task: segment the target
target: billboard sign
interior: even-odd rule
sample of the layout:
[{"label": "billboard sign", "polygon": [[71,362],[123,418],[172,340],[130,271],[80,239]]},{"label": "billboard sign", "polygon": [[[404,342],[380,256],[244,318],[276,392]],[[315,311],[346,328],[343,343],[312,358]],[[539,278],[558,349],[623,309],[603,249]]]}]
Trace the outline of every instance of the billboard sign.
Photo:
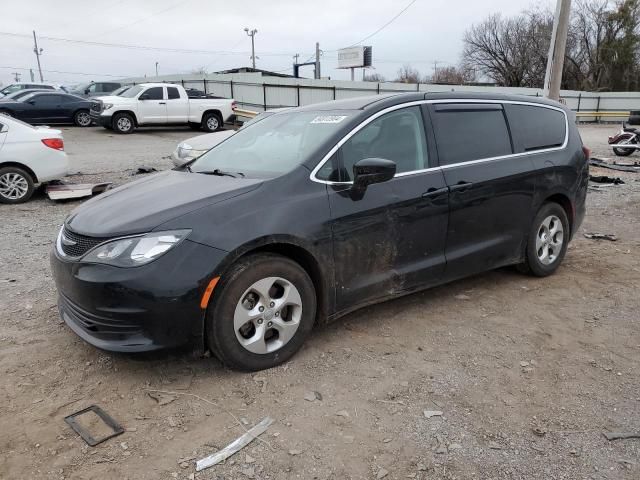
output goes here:
[{"label": "billboard sign", "polygon": [[338,50],[338,68],[359,68],[371,66],[372,56],[371,47],[359,46],[349,47]]}]

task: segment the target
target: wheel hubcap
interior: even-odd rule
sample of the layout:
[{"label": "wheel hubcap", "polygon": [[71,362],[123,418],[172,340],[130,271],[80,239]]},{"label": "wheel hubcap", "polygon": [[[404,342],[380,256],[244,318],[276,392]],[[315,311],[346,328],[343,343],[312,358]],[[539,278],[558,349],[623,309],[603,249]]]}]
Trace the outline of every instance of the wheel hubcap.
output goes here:
[{"label": "wheel hubcap", "polygon": [[291,340],[299,327],[302,316],[302,302],[300,294],[296,287],[286,279],[279,277],[269,277],[260,280],[251,285],[240,298],[237,304],[234,315],[234,331],[239,342],[247,350],[256,354],[265,354],[273,352],[281,348]]},{"label": "wheel hubcap", "polygon": [[216,130],[218,127],[218,122],[217,118],[213,117],[212,117],[207,120],[207,127],[211,130]]},{"label": "wheel hubcap", "polygon": [[85,126],[89,124],[91,120],[90,116],[86,113],[80,113],[78,116],[78,122],[81,126]]},{"label": "wheel hubcap", "polygon": [[538,258],[543,265],[549,265],[556,261],[562,249],[564,236],[563,225],[559,218],[553,214],[544,219],[538,230],[536,238],[536,250]]},{"label": "wheel hubcap", "polygon": [[17,200],[25,196],[28,190],[28,182],[22,175],[15,173],[6,173],[0,177],[0,194],[7,199]]},{"label": "wheel hubcap", "polygon": [[131,121],[127,118],[119,118],[117,121],[117,125],[120,130],[125,131],[130,129],[131,127]]}]

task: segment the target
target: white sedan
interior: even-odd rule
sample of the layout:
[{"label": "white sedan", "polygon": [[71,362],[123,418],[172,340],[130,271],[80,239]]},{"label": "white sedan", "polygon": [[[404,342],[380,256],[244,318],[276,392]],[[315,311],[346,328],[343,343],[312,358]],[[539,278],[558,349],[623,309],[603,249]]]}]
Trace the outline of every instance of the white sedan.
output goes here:
[{"label": "white sedan", "polygon": [[61,131],[44,127],[34,127],[16,119],[0,114],[0,203],[11,204],[26,202],[32,196],[36,184],[62,178],[68,174],[69,166],[68,158],[64,150],[64,143]]}]

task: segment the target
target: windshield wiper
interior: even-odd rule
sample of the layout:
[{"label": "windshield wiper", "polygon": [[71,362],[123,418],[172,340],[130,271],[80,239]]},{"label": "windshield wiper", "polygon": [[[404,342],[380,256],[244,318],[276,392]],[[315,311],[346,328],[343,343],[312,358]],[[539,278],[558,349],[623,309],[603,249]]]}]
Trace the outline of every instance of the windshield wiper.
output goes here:
[{"label": "windshield wiper", "polygon": [[215,169],[211,171],[199,171],[195,173],[197,173],[220,176],[229,176],[235,178],[237,178],[238,175],[242,177],[246,177],[245,176],[242,172],[232,172],[224,171],[220,169]]}]

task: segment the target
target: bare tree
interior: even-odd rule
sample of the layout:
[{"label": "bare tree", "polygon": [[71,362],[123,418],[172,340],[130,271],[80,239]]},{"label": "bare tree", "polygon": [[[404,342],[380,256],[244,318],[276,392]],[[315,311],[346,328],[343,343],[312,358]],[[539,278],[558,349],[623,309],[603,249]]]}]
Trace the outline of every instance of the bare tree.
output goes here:
[{"label": "bare tree", "polygon": [[[601,90],[605,89],[628,90],[632,87],[638,88],[640,81],[640,0],[578,0],[573,10],[567,43],[566,56],[562,87],[572,89]],[[544,77],[553,21],[553,12],[547,10],[530,10],[511,18],[492,15],[480,23],[472,26],[465,34],[462,64],[468,68],[474,68],[500,85],[508,86],[543,87]]]},{"label": "bare tree", "polygon": [[461,85],[475,80],[475,73],[472,69],[461,67],[449,66],[438,69],[431,79],[431,83],[442,84]]},{"label": "bare tree", "polygon": [[370,74],[365,74],[363,80],[369,82],[385,82],[386,80],[384,76],[378,73],[374,73]]},{"label": "bare tree", "polygon": [[397,75],[395,82],[406,83],[420,83],[421,77],[419,71],[415,69],[408,64],[406,64],[398,70]]}]

